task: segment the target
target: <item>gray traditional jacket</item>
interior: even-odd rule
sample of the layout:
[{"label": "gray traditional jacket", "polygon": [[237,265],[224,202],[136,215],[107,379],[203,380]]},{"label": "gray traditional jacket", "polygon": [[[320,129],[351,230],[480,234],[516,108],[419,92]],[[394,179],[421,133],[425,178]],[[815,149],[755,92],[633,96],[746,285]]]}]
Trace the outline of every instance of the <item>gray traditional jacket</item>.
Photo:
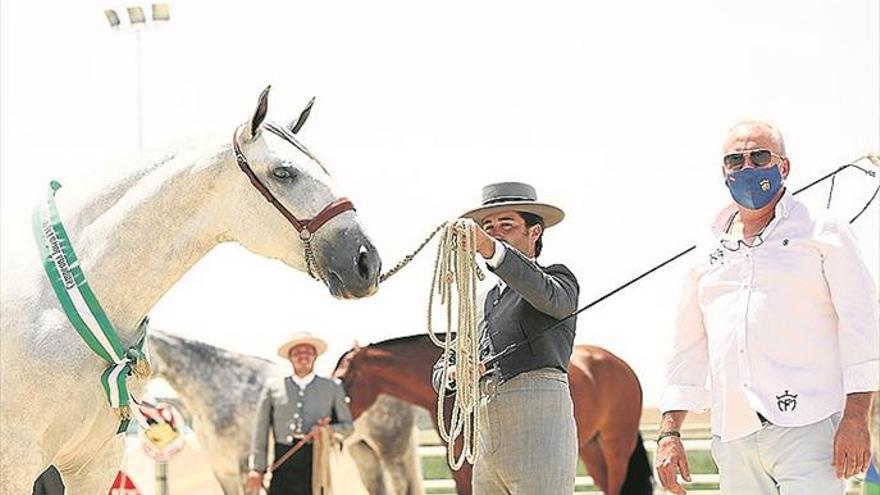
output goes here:
[{"label": "gray traditional jacket", "polygon": [[264,392],[258,409],[257,422],[252,441],[251,458],[251,469],[263,472],[267,470],[267,457],[270,425],[276,444],[292,445],[305,435],[324,417],[331,417],[331,428],[337,433],[345,435],[351,432],[353,425],[352,415],[348,406],[345,393],[341,385],[329,379],[317,376],[302,391],[289,375],[282,380],[274,380],[268,384]]},{"label": "gray traditional jacket", "polygon": [[[509,345],[526,339],[557,323],[577,309],[579,286],[576,278],[568,268],[559,263],[543,268],[512,247],[505,245],[505,254],[498,266],[491,270],[508,285],[502,292],[497,286],[488,292],[483,302],[483,317],[479,325],[481,358],[501,351]],[[571,318],[550,331],[549,334],[521,347],[496,363],[494,372],[498,373],[500,382],[506,381],[523,372],[548,367],[557,368],[566,373],[575,337],[576,318]],[[443,364],[439,361],[434,366],[432,380],[435,390],[439,390]]]}]

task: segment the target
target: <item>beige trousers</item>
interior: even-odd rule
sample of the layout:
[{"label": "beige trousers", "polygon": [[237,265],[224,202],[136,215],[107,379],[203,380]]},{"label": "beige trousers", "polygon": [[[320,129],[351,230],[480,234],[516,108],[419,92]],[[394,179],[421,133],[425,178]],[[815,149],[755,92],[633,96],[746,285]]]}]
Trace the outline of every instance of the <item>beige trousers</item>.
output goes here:
[{"label": "beige trousers", "polygon": [[717,435],[712,442],[712,454],[719,468],[721,492],[725,494],[776,495],[842,495],[845,491],[845,481],[836,478],[832,465],[833,449],[833,438],[841,416],[837,413],[830,417],[809,425],[798,427],[789,427],[766,425],[761,430],[742,438],[723,443]]}]

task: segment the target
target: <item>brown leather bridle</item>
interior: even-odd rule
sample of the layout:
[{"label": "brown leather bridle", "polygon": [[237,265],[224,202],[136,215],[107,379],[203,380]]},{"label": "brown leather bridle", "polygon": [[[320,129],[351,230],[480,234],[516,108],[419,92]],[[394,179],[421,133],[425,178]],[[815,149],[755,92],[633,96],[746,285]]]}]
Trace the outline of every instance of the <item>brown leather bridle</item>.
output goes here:
[{"label": "brown leather bridle", "polygon": [[[238,127],[234,133],[233,140],[234,153],[238,166],[249,179],[251,183],[272,206],[276,208],[297,231],[302,241],[308,241],[315,232],[328,221],[346,211],[355,209],[354,205],[348,198],[342,197],[329,204],[314,217],[310,219],[299,219],[283,205],[259,179],[249,164],[241,148],[239,136],[242,127]],[[266,122],[262,126],[274,134],[291,143],[312,158],[312,155],[283,131],[270,123]]]},{"label": "brown leather bridle", "polygon": [[[235,131],[233,137],[233,148],[236,161],[240,169],[248,178],[251,183],[270,204],[277,209],[288,222],[295,228],[304,244],[304,255],[307,272],[314,278],[322,282],[326,282],[318,267],[311,243],[312,235],[322,226],[333,218],[348,210],[356,210],[353,204],[348,198],[342,197],[329,204],[311,219],[299,219],[280,202],[257,176],[249,164],[241,148],[239,137],[241,125]],[[267,122],[263,122],[263,127],[274,134],[289,142],[319,164],[316,158],[286,132]]]}]

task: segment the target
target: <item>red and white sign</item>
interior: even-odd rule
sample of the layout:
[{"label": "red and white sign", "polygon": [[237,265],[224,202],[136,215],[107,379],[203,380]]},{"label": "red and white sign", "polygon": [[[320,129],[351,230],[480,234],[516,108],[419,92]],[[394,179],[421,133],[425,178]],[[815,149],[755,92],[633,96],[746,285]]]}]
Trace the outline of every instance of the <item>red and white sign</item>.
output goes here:
[{"label": "red and white sign", "polygon": [[185,446],[185,440],[183,435],[184,421],[182,415],[172,406],[167,404],[149,405],[145,402],[137,407],[143,418],[142,426],[140,433],[144,450],[156,461],[167,462]]},{"label": "red and white sign", "polygon": [[108,495],[141,495],[140,493],[130,478],[124,472],[120,470],[110,489]]}]

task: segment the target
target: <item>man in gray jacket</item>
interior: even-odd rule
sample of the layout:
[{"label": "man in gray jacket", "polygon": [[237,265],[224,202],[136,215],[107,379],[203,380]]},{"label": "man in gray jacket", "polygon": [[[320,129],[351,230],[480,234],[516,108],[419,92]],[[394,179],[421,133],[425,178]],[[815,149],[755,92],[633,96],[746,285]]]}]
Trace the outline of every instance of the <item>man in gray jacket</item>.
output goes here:
[{"label": "man in gray jacket", "polygon": [[[324,427],[331,427],[337,434],[346,435],[352,430],[352,418],[343,388],[335,382],[314,374],[315,359],[326,350],[327,346],[324,341],[307,333],[297,333],[277,350],[279,355],[289,360],[293,368],[293,374],[268,386],[261,399],[252,443],[251,466],[248,481],[249,492],[258,491],[268,467],[267,458],[270,427],[274,438],[274,458],[278,459],[310,433]],[[308,442],[273,472],[269,491],[269,495],[312,495],[312,443]]]},{"label": "man in gray jacket", "polygon": [[[484,360],[514,346],[515,350],[487,365],[480,382],[479,437],[478,457],[473,472],[474,494],[571,494],[574,489],[577,457],[576,430],[566,371],[571,356],[575,333],[575,318],[565,319],[576,310],[579,288],[576,278],[562,263],[543,267],[535,261],[542,249],[544,230],[560,222],[565,214],[558,207],[538,202],[533,186],[507,181],[483,187],[483,205],[462,215],[475,220],[483,229],[477,232],[475,248],[500,280],[481,301],[483,313],[479,326],[480,357]],[[438,392],[451,393],[455,387],[454,381],[441,385],[442,362],[434,366],[433,383]]]}]

